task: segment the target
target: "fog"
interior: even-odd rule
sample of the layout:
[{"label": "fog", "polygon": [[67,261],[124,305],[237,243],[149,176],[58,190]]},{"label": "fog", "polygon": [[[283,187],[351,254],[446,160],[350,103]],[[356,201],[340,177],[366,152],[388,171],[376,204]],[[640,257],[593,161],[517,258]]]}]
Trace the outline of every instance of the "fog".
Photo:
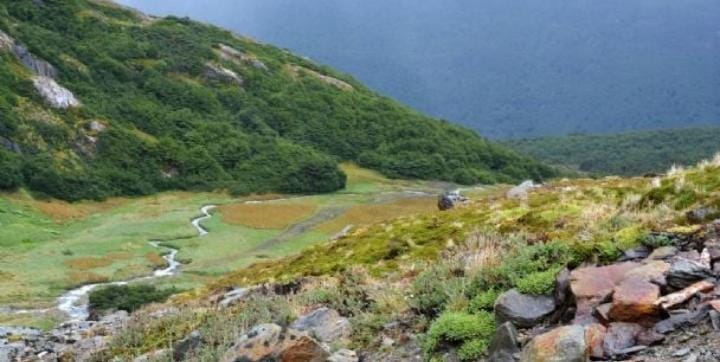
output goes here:
[{"label": "fog", "polygon": [[706,0],[334,0],[120,0],[125,4],[156,15],[174,14],[209,22],[293,51],[352,74],[373,88],[430,114],[469,125],[492,137],[516,137],[577,132],[604,132],[720,123],[720,0]]}]

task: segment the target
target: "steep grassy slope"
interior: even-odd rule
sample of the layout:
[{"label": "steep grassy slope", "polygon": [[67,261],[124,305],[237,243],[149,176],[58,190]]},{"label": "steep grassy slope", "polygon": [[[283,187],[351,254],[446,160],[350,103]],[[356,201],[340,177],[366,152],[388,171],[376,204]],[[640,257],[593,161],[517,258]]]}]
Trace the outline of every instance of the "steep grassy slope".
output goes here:
[{"label": "steep grassy slope", "polygon": [[[71,200],[129,194],[147,194],[166,189],[229,189],[237,193],[262,192],[325,192],[343,188],[345,177],[336,166],[339,160],[352,160],[392,177],[448,180],[464,183],[507,181],[551,176],[553,171],[502,147],[489,143],[471,131],[425,117],[389,99],[381,97],[349,77],[269,45],[263,45],[221,29],[178,18],[153,19],[98,0],[42,1],[23,0],[0,3],[0,31],[5,33],[0,52],[0,170],[5,176],[0,186],[7,189],[22,185],[53,196]],[[57,104],[53,110],[35,89],[39,80],[63,86],[73,93],[76,102]],[[22,67],[16,45],[23,44],[41,67]]]},{"label": "steep grassy slope", "polygon": [[559,165],[589,173],[610,175],[638,175],[663,172],[674,164],[683,165],[691,165],[710,157],[720,150],[720,128],[694,128],[690,129],[680,129],[632,132],[612,135],[576,135],[570,136],[512,140],[503,142],[506,146],[535,157],[550,164]]},{"label": "steep grassy slope", "polygon": [[[369,360],[408,360],[424,352],[426,360],[435,361],[449,346],[459,349],[460,360],[475,361],[482,357],[488,342],[488,333],[465,333],[469,327],[493,330],[492,306],[499,293],[514,287],[529,294],[542,294],[553,290],[556,273],[566,266],[574,267],[584,262],[603,263],[613,261],[625,250],[644,244],[655,247],[702,232],[704,224],[720,214],[711,212],[705,220],[690,220],[685,212],[697,207],[710,207],[720,211],[720,156],[713,160],[687,170],[674,169],[661,179],[608,177],[600,180],[581,179],[558,181],[530,191],[525,198],[508,198],[505,186],[492,187],[473,197],[473,201],[452,211],[410,215],[356,229],[344,238],[312,247],[297,255],[279,260],[259,263],[221,278],[208,288],[175,299],[175,305],[181,307],[178,313],[163,319],[148,318],[139,313],[130,325],[113,343],[110,354],[130,356],[165,347],[193,330],[201,330],[206,342],[198,352],[201,360],[222,354],[237,335],[256,323],[274,322],[280,324],[320,305],[336,308],[353,323],[353,335],[349,347],[360,350]],[[306,284],[296,295],[257,295],[229,309],[208,308],[208,302],[231,288],[268,283],[279,285],[299,282]],[[396,322],[404,332],[420,338],[404,339],[386,325]],[[389,348],[383,344],[386,337],[398,343]],[[418,341],[424,351],[413,350],[413,341]]]}]

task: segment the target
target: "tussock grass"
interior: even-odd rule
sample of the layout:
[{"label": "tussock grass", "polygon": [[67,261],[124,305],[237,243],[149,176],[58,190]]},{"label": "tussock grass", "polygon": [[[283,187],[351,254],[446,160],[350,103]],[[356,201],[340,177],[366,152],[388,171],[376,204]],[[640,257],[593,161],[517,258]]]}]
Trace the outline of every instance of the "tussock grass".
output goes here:
[{"label": "tussock grass", "polygon": [[304,203],[274,203],[248,204],[244,203],[223,205],[217,208],[224,222],[234,225],[241,225],[253,228],[262,229],[284,229],[297,222],[312,215],[317,209],[317,205],[310,202]]}]

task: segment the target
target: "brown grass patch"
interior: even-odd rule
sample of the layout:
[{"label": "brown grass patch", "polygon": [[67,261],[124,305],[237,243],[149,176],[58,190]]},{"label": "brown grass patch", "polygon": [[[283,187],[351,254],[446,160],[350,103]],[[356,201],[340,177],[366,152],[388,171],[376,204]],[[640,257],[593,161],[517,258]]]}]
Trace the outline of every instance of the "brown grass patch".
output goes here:
[{"label": "brown grass patch", "polygon": [[25,199],[19,200],[24,204],[39,211],[57,222],[65,222],[84,218],[92,214],[105,211],[121,205],[127,201],[127,199],[121,198],[115,198],[100,202],[92,202],[70,203],[58,200],[42,200]]},{"label": "brown grass patch", "polygon": [[240,225],[261,229],[284,229],[293,224],[313,214],[317,208],[317,205],[309,204],[301,204],[233,204],[220,206],[218,210],[222,216],[224,222],[229,224]]},{"label": "brown grass patch", "polygon": [[384,204],[366,205],[360,205],[352,207],[341,216],[318,226],[316,229],[322,232],[329,233],[335,233],[341,230],[348,225],[352,225],[356,226],[367,225],[390,220],[397,217],[430,212],[437,210],[437,199],[433,197],[419,197],[399,200]]},{"label": "brown grass patch", "polygon": [[157,253],[153,252],[150,252],[145,255],[146,260],[148,260],[153,267],[162,267],[166,266],[167,263],[163,257]]},{"label": "brown grass patch", "polygon": [[86,270],[104,267],[111,265],[113,261],[110,257],[80,257],[74,259],[68,260],[65,262],[68,267],[75,270]]},{"label": "brown grass patch", "polygon": [[79,272],[81,271],[71,271],[69,277],[69,279],[72,285],[80,285],[102,283],[107,282],[109,279],[106,277],[93,272],[85,271]]},{"label": "brown grass patch", "polygon": [[13,277],[14,279],[14,274],[12,273],[0,270],[0,283],[4,283],[12,281]]}]

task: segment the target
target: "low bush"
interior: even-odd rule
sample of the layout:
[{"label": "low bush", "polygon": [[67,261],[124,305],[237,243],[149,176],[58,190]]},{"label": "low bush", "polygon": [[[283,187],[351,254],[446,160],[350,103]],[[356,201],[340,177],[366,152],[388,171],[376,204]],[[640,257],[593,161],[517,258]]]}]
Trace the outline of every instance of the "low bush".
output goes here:
[{"label": "low bush", "polygon": [[178,292],[176,288],[162,289],[158,289],[154,286],[150,285],[112,285],[92,291],[89,296],[90,308],[93,310],[123,310],[131,312],[147,304],[153,303],[164,302],[169,296]]},{"label": "low bush", "polygon": [[427,358],[431,359],[436,353],[446,349],[455,348],[459,348],[459,357],[464,361],[471,361],[476,360],[486,352],[487,344],[489,340],[495,332],[495,321],[493,315],[487,312],[480,312],[476,314],[472,314],[455,312],[446,312],[441,315],[432,325],[426,334],[423,346]]}]

